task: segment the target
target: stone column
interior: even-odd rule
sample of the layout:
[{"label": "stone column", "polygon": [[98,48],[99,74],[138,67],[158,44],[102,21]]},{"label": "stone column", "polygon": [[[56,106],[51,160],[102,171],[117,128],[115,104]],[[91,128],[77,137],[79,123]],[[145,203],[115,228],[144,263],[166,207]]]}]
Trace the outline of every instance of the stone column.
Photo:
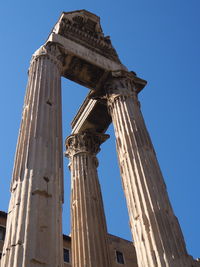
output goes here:
[{"label": "stone column", "polygon": [[97,169],[98,163],[96,155],[100,150],[99,146],[108,138],[109,135],[89,133],[82,133],[69,136],[66,141],[67,155],[70,159],[71,179],[71,219],[72,241],[72,267],[110,267],[109,253],[107,241],[107,232],[103,204],[100,187],[97,174]]},{"label": "stone column", "polygon": [[63,190],[63,169],[62,146],[61,89],[61,55],[60,48],[54,43],[48,43],[35,52],[31,61],[29,72],[29,76],[23,111],[22,123],[20,128],[11,186],[11,197],[8,214],[6,233],[6,237],[1,262],[1,267],[31,267],[38,266],[59,267],[63,266],[62,247],[62,212]]},{"label": "stone column", "polygon": [[105,96],[107,100],[110,113],[113,121],[116,138],[117,150],[123,186],[127,203],[132,233],[137,255],[139,267],[153,267],[157,266],[162,267],[172,267],[189,266],[190,259],[187,254],[184,239],[178,221],[173,212],[167,193],[166,188],[153,146],[144,122],[140,109],[140,105],[137,98],[137,84],[140,79],[133,74],[119,71],[120,72],[113,72],[110,78],[105,85]]}]

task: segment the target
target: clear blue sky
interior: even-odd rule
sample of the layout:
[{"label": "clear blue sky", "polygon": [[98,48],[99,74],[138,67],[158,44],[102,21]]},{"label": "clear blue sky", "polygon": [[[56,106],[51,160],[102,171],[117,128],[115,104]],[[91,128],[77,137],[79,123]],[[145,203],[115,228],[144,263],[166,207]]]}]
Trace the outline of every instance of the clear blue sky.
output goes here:
[{"label": "clear blue sky", "polygon": [[[104,33],[111,36],[112,41],[122,61],[130,70],[134,70],[140,77],[147,80],[148,84],[140,96],[144,117],[155,147],[174,210],[180,222],[185,238],[188,250],[195,258],[200,256],[199,246],[200,238],[200,181],[199,177],[200,167],[199,155],[200,147],[200,104],[199,76],[200,68],[200,36],[199,32],[200,18],[200,0],[184,0],[128,0],[124,1],[104,0],[86,0],[56,1],[48,0],[20,1],[10,0],[1,2],[0,13],[1,36],[0,49],[1,53],[0,72],[1,91],[0,104],[0,121],[1,129],[0,148],[0,210],[7,210],[9,198],[9,186],[12,172],[13,162],[25,91],[29,61],[33,52],[44,43],[50,31],[58,19],[62,11],[70,11],[80,9],[86,9],[100,16]],[[109,232],[127,239],[131,239],[125,202],[122,190],[116,157],[113,131],[112,126],[108,131],[111,135],[111,139],[103,145],[99,157],[100,162],[99,175],[101,182]],[[63,78],[63,137],[70,135],[70,123],[78,108],[89,91]],[[65,159],[65,195],[63,229],[65,233],[69,234],[69,190],[70,176],[67,170],[67,159]]]}]

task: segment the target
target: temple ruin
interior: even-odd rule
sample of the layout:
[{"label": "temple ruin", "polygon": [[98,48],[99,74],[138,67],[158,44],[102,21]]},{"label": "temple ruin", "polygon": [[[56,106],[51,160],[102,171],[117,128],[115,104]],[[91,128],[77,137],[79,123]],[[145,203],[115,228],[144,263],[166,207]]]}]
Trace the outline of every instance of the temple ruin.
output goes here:
[{"label": "temple ruin", "polygon": [[170,204],[166,188],[153,146],[144,122],[138,98],[140,91],[146,86],[146,81],[138,77],[135,72],[128,70],[121,62],[108,36],[104,36],[100,23],[100,17],[85,10],[63,12],[50,34],[45,44],[33,54],[30,65],[21,125],[18,140],[11,186],[11,197],[9,206],[4,246],[1,261],[1,267],[59,267],[63,265],[62,206],[64,193],[63,186],[63,152],[61,92],[61,77],[65,77],[91,90],[79,110],[72,123],[72,134],[66,138],[66,155],[70,160],[71,180],[71,235],[72,267],[107,267],[114,266],[109,247],[109,241],[97,169],[98,165],[97,154],[100,150],[101,144],[109,138],[106,131],[112,122],[114,127],[122,183],[127,205],[137,261],[130,263],[123,259],[120,251],[117,256],[118,263],[128,267],[179,267],[200,266],[187,252],[183,236],[177,219]]}]

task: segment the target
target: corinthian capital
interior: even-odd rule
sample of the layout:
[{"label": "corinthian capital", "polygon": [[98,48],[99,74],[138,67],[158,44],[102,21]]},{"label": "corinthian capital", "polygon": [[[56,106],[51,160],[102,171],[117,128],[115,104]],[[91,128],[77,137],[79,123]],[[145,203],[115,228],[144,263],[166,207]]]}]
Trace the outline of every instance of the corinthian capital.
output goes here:
[{"label": "corinthian capital", "polygon": [[105,134],[94,133],[90,132],[83,132],[77,134],[71,135],[67,138],[65,143],[66,145],[66,156],[70,158],[76,154],[81,153],[88,153],[95,156],[100,150],[100,145],[104,142],[109,138],[109,135]]},{"label": "corinthian capital", "polygon": [[133,76],[135,76],[133,74],[126,71],[113,71],[108,79],[105,83],[104,87],[104,91],[106,92],[108,98],[113,97],[121,96],[125,96],[130,97],[128,96],[133,96],[136,91],[136,86],[134,82]]},{"label": "corinthian capital", "polygon": [[64,55],[62,46],[60,44],[53,42],[49,42],[39,48],[33,55],[31,61],[31,63],[41,57],[46,57],[52,61],[62,70],[63,62],[65,57]]},{"label": "corinthian capital", "polygon": [[91,92],[91,93],[89,97],[95,99],[105,99],[109,101],[107,102],[113,102],[116,98],[123,97],[127,98],[128,97],[133,97],[137,98],[137,94],[143,89],[146,84],[146,81],[137,77],[135,73],[122,70],[117,70],[119,71],[113,71],[109,73],[107,77],[103,82],[102,86],[100,86],[98,90]]}]

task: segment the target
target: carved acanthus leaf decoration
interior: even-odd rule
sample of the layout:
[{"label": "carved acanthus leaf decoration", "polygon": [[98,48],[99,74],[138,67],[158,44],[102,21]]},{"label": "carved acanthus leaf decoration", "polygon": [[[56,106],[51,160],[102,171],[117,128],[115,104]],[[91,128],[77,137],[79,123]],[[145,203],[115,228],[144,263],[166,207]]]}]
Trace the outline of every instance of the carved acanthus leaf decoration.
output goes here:
[{"label": "carved acanthus leaf decoration", "polygon": [[102,101],[102,100],[107,101],[108,105],[112,104],[116,99],[120,97],[123,99],[130,97],[134,98],[135,102],[135,103],[139,104],[138,98],[138,94],[146,84],[146,81],[137,77],[135,72],[132,71],[130,72],[122,70],[117,70],[119,71],[114,71],[110,72],[102,83],[102,87],[101,85],[97,90],[90,91],[89,98],[97,100]]},{"label": "carved acanthus leaf decoration", "polygon": [[61,45],[54,42],[49,42],[39,48],[33,55],[31,61],[31,62],[38,59],[39,57],[44,56],[48,57],[51,60],[56,64],[57,64],[60,69],[62,69],[63,64],[65,56],[63,52],[62,53],[62,49]]},{"label": "carved acanthus leaf decoration", "polygon": [[67,157],[71,157],[76,154],[81,153],[88,153],[92,155],[96,155],[100,150],[100,145],[109,138],[109,135],[105,134],[101,134],[88,132],[77,133],[79,134],[70,135],[66,140],[66,155]]}]

